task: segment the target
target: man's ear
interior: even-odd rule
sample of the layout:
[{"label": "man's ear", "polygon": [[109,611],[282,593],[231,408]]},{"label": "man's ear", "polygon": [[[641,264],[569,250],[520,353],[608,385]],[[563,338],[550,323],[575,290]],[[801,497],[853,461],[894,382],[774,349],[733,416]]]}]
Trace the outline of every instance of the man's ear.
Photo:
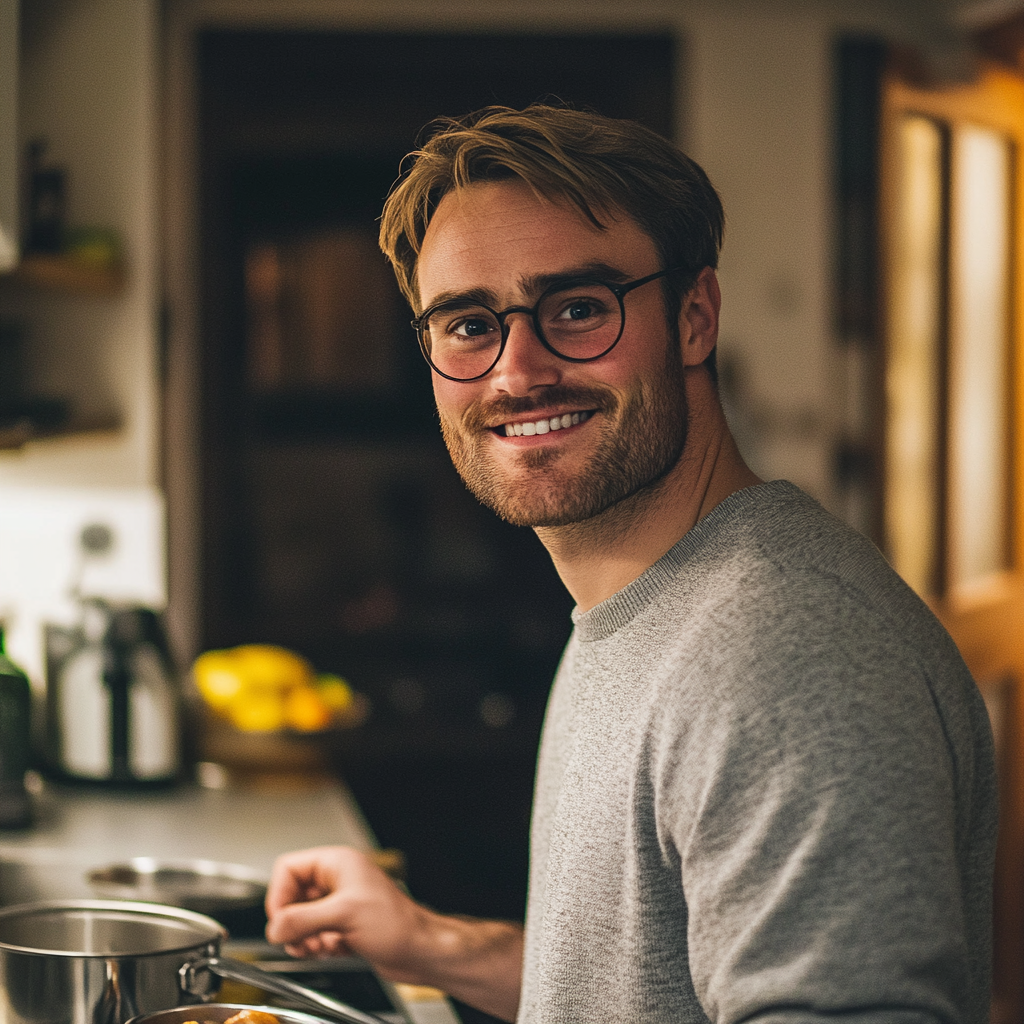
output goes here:
[{"label": "man's ear", "polygon": [[716,273],[711,267],[705,267],[697,277],[690,291],[683,297],[679,317],[679,333],[684,367],[703,364],[717,343],[721,295]]}]

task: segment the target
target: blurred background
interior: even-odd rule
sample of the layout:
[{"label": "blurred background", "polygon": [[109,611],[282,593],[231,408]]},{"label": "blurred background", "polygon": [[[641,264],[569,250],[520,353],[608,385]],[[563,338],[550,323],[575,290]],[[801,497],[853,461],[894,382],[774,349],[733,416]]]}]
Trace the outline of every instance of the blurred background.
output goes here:
[{"label": "blurred background", "polygon": [[[552,97],[643,122],[676,141],[707,169],[727,208],[720,357],[723,401],[744,454],[759,476],[790,478],[875,541],[953,631],[987,698],[1000,750],[1004,808],[997,897],[996,1019],[1024,1021],[1024,583],[1022,167],[1024,132],[1024,4],[1012,0],[791,2],[367,0],[0,0],[0,345],[0,610],[11,655],[27,669],[38,702],[47,688],[42,623],[72,623],[77,593],[163,610],[175,662],[184,674],[199,652],[258,642],[286,646],[363,694],[362,713],[320,739],[319,756],[350,786],[380,843],[405,851],[412,893],[445,911],[522,917],[532,772],[547,689],[569,630],[571,603],[534,535],[502,524],[466,493],[443,451],[424,365],[389,268],[376,248],[376,217],[403,157],[428,121],[495,103],[517,106]],[[82,529],[105,525],[109,542],[82,549]],[[212,757],[194,720],[193,757]]]}]

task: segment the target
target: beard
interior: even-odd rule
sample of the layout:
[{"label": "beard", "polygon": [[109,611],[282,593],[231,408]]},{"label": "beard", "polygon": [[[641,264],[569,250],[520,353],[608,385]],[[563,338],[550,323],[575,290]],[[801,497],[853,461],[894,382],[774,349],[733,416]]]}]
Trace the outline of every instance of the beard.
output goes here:
[{"label": "beard", "polygon": [[[442,432],[454,465],[470,491],[485,505],[513,525],[535,527],[563,526],[590,520],[662,479],[680,460],[686,443],[688,412],[681,355],[677,345],[669,345],[664,376],[654,381],[640,380],[628,394],[620,395],[610,389],[592,386],[553,385],[532,398],[504,398],[469,406],[459,423],[440,412]],[[554,405],[595,411],[589,433],[600,430],[583,467],[564,465],[576,461],[576,452],[556,448],[521,451],[511,472],[491,457],[487,425]]]}]

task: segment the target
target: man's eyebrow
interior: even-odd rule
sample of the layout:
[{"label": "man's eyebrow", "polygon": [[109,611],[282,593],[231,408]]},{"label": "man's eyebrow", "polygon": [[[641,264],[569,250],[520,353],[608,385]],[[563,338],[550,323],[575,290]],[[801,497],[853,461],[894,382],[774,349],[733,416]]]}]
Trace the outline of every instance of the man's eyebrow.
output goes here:
[{"label": "man's eyebrow", "polygon": [[462,291],[447,290],[440,292],[432,298],[429,308],[441,305],[455,304],[462,305],[485,305],[493,307],[496,300],[496,294],[483,286]]},{"label": "man's eyebrow", "polygon": [[[554,272],[530,275],[520,275],[519,287],[526,296],[537,296],[551,287],[584,279],[596,279],[616,283],[627,281],[630,276],[618,268],[600,261],[593,261]],[[477,287],[461,291],[443,291],[434,296],[430,304],[431,307],[446,304],[485,305],[496,309],[498,298],[496,293],[486,287]]]},{"label": "man's eyebrow", "polygon": [[583,279],[595,279],[617,283],[625,281],[630,277],[620,269],[601,261],[593,261],[556,272],[536,275],[522,275],[519,280],[520,288],[527,294],[537,295],[551,287]]}]

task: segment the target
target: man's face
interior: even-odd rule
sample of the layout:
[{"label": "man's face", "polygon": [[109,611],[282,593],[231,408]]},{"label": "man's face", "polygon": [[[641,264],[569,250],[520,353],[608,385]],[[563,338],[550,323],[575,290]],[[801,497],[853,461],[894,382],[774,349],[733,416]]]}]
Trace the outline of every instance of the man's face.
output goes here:
[{"label": "man's face", "polygon": [[[687,413],[680,351],[666,318],[660,284],[651,283],[626,294],[625,332],[612,352],[591,363],[572,363],[558,358],[540,344],[528,315],[511,314],[507,344],[498,365],[482,380],[456,383],[434,373],[433,384],[444,437],[455,466],[472,492],[502,517],[519,526],[558,526],[590,519],[660,479],[676,465],[685,445]],[[662,269],[653,241],[630,218],[602,216],[606,229],[598,229],[573,208],[538,198],[521,182],[479,183],[444,197],[427,229],[417,267],[421,308],[467,293],[499,310],[512,305],[532,306],[553,276],[593,275],[607,280],[630,281]]]}]

